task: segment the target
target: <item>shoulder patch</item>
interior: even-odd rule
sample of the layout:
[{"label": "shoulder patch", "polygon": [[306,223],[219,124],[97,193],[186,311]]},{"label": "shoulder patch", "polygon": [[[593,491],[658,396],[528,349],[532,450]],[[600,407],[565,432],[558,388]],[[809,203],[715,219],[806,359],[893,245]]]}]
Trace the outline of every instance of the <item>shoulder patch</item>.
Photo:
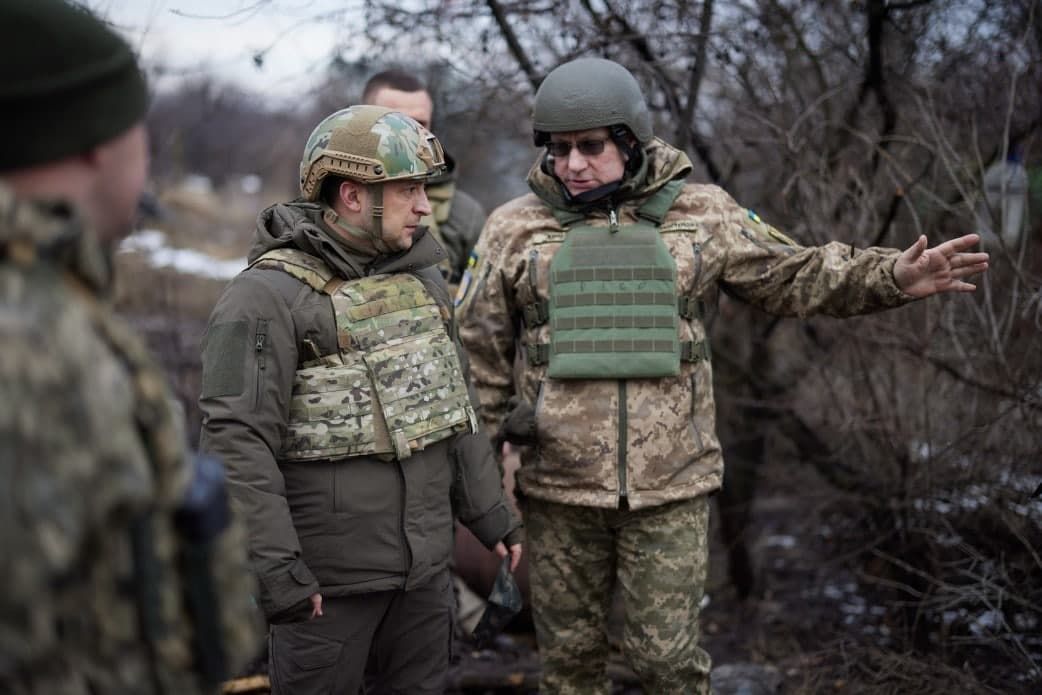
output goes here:
[{"label": "shoulder patch", "polygon": [[794,240],[763,221],[757,213],[751,209],[746,209],[749,222],[747,226],[754,236],[759,238],[765,241],[779,243],[786,246],[800,246]]},{"label": "shoulder patch", "polygon": [[461,279],[459,285],[454,301],[454,306],[457,307],[461,305],[465,299],[473,283],[473,275],[479,259],[479,255],[476,250],[472,250],[468,258],[467,264]]}]

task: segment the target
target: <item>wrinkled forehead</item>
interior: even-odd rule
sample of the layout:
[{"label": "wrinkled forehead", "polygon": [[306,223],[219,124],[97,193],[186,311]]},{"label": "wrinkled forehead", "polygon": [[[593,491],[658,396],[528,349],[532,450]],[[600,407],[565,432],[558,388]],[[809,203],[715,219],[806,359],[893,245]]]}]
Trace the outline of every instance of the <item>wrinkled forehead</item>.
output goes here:
[{"label": "wrinkled forehead", "polygon": [[598,140],[609,139],[610,135],[608,128],[604,127],[595,128],[576,131],[560,132],[550,133],[550,142],[577,142],[587,140]]}]

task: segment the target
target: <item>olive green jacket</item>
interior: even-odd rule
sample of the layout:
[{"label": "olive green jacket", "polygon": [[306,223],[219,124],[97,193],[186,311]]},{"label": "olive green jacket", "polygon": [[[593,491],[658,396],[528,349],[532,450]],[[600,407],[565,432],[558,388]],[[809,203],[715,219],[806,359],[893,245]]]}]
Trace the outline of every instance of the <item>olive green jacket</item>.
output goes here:
[{"label": "olive green jacket", "polygon": [[[457,435],[432,445],[402,461],[387,462],[366,455],[336,460],[293,462],[278,459],[286,429],[294,374],[301,363],[313,358],[312,344],[324,355],[337,351],[337,334],[330,298],[279,269],[251,268],[232,280],[212,313],[204,343],[201,406],[204,416],[201,448],[219,454],[228,465],[233,494],[249,522],[251,560],[261,583],[261,604],[269,617],[277,619],[316,592],[334,596],[419,586],[448,564],[452,548],[454,514],[489,548],[520,527],[505,502],[499,470],[484,433]],[[322,222],[319,205],[299,202],[270,207],[259,215],[251,261],[273,248],[296,248],[320,258],[342,278],[351,279],[377,274],[406,272],[416,275],[441,305],[450,306],[446,286],[435,265],[445,254],[430,235],[418,236],[410,251],[368,259],[346,248]]]},{"label": "olive green jacket", "polygon": [[[525,454],[517,479],[523,494],[568,504],[615,508],[624,497],[632,509],[703,495],[721,486],[722,460],[715,427],[711,361],[682,362],[679,375],[652,379],[609,380],[548,378],[546,366],[526,362],[527,347],[548,342],[550,326],[526,323],[525,308],[547,303],[550,264],[567,234],[551,209],[584,212],[583,223],[607,227],[610,210],[604,204],[570,209],[559,183],[536,164],[528,176],[532,193],[509,202],[492,212],[477,247],[478,265],[461,284],[458,311],[461,337],[470,354],[474,382],[481,400],[487,428],[494,432],[506,414],[508,398],[517,390],[535,409],[537,445]],[[676,265],[676,293],[692,305],[718,284],[733,295],[779,316],[849,316],[901,305],[911,299],[896,287],[892,271],[898,252],[891,249],[855,249],[840,242],[804,249],[764,223],[717,186],[685,183],[659,229]],[[621,224],[633,223],[638,206],[669,181],[688,176],[692,165],[685,154],[657,139],[647,147],[647,170],[625,182],[614,196],[614,210]],[[700,315],[680,319],[679,339],[697,344],[707,339]]]}]

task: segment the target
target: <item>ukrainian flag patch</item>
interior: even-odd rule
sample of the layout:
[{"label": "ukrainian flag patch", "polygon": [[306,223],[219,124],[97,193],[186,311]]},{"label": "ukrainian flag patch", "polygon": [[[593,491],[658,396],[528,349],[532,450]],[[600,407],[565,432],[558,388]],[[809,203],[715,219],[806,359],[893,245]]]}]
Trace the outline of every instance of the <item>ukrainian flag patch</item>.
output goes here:
[{"label": "ukrainian flag patch", "polygon": [[454,301],[454,306],[458,307],[462,304],[466,297],[473,282],[473,272],[477,265],[479,257],[476,251],[472,250],[468,258],[467,266],[461,278]]}]

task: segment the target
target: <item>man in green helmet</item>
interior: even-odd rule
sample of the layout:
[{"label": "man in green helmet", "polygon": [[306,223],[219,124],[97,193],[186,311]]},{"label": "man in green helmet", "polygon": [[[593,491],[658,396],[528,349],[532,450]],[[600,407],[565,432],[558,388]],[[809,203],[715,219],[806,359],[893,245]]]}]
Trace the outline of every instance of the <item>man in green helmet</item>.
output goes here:
[{"label": "man in green helmet", "polygon": [[138,337],[112,309],[114,247],[131,231],[148,171],[147,87],[133,50],[109,26],[83,8],[60,0],[4,0],[0,5],[0,225],[0,487],[4,495],[0,518],[0,692],[11,695],[83,695],[87,693],[174,695],[212,692],[256,653],[258,643],[242,527],[231,518],[220,462],[187,452],[180,416],[162,372]]},{"label": "man in green helmet", "polygon": [[[840,243],[801,248],[717,187],[684,182],[693,168],[685,154],[653,136],[650,116],[637,81],[622,65],[603,59],[577,59],[553,69],[537,91],[534,110],[535,143],[546,148],[527,176],[532,192],[493,211],[477,246],[478,263],[459,290],[461,331],[488,426],[529,445],[517,477],[528,533],[533,616],[543,665],[541,693],[609,693],[605,621],[613,586],[618,585],[626,605],[622,650],[648,693],[709,693],[710,658],[698,645],[698,617],[706,574],[708,495],[719,488],[723,463],[715,428],[710,362],[698,301],[713,284],[725,285],[730,293],[775,314],[849,316],[895,307],[938,292],[974,290],[963,278],[987,268],[987,255],[967,252],[978,240],[974,234],[927,249],[925,236],[904,252],[890,249],[854,250]],[[507,404],[515,389],[526,401],[512,408]],[[516,352],[521,365],[515,383]]]},{"label": "man in green helmet", "polygon": [[260,581],[260,603],[271,625],[269,668],[273,693],[359,692],[368,661],[380,692],[440,693],[450,654],[453,597],[448,567],[455,515],[487,546],[516,565],[520,557],[520,526],[506,505],[499,471],[486,436],[479,432],[467,380],[467,365],[454,332],[451,300],[437,266],[445,252],[419,222],[431,210],[423,185],[445,165],[438,140],[408,116],[376,106],[354,106],[328,115],[307,139],[300,168],[301,199],[265,209],[258,218],[249,268],[232,281],[213,310],[204,345],[201,407],[204,414],[202,446],[227,460],[233,496],[247,513],[251,561]]},{"label": "man in green helmet", "polygon": [[[485,210],[475,199],[457,186],[456,178],[458,174],[454,159],[446,153],[446,166],[443,172],[431,178],[426,189],[432,210],[423,221],[445,249],[448,256],[439,266],[451,287],[458,284],[465,270],[486,218]],[[433,117],[433,101],[430,93],[421,81],[408,72],[392,69],[375,74],[367,81],[362,94],[362,103],[387,107],[408,115],[430,130]]]}]

